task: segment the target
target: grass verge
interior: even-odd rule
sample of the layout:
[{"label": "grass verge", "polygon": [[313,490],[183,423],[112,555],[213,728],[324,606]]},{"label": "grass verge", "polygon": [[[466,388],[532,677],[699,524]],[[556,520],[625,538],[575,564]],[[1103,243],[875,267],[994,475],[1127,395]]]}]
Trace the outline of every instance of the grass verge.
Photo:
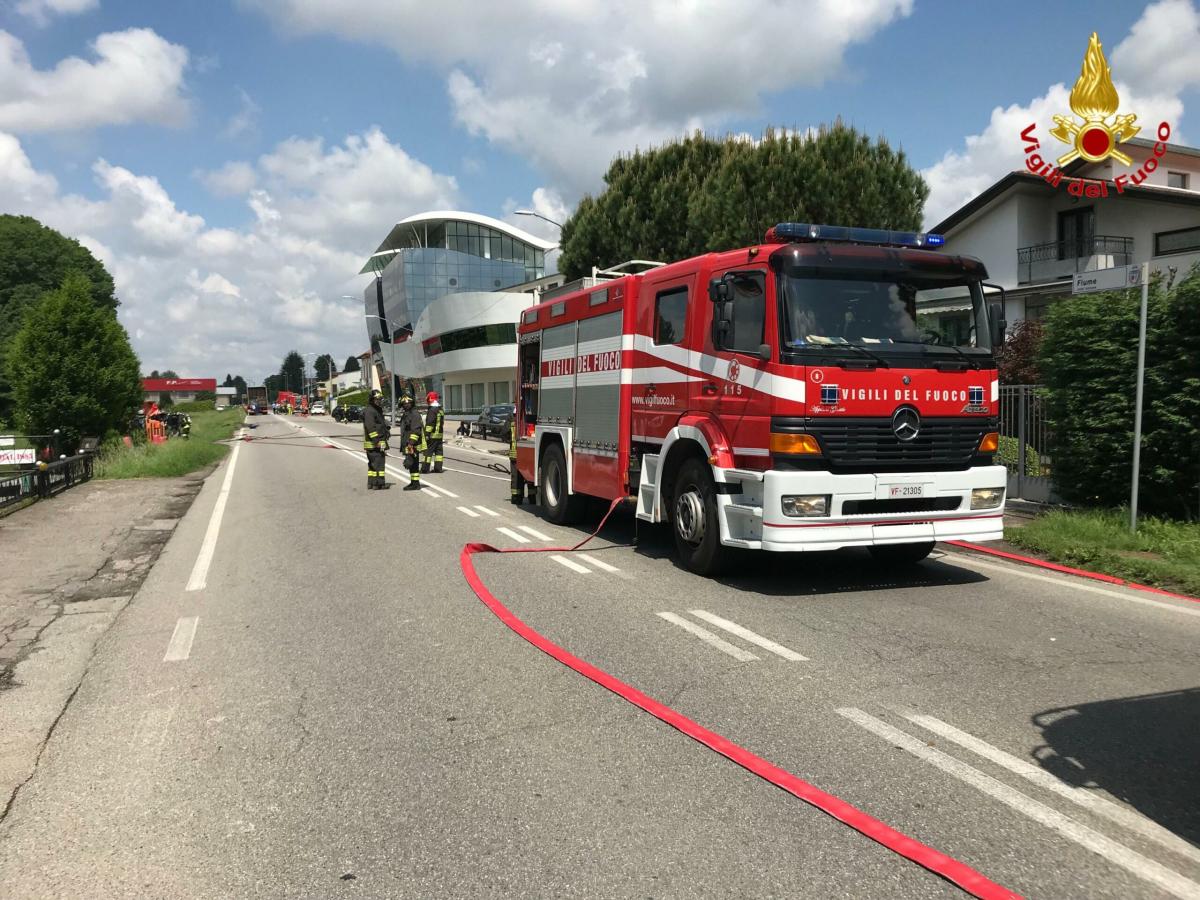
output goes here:
[{"label": "grass verge", "polygon": [[95,477],[105,479],[156,477],[174,477],[188,474],[220,460],[229,452],[229,445],[215,442],[229,438],[244,419],[244,410],[236,407],[220,411],[210,410],[193,413],[190,439],[175,437],[162,444],[143,443],[128,447],[121,443],[106,445],[96,464]]},{"label": "grass verge", "polygon": [[1200,596],[1200,523],[1173,522],[1150,518],[1140,520],[1138,534],[1130,533],[1128,513],[1119,511],[1055,511],[1040,517],[1025,526],[1006,530],[1005,538],[1008,542],[1058,562],[1194,596]]}]

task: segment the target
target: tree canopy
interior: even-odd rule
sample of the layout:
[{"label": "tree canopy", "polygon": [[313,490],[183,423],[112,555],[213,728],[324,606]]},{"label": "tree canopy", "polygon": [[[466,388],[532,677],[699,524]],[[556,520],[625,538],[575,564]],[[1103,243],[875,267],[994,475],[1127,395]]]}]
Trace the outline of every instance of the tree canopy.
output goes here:
[{"label": "tree canopy", "polygon": [[347,359],[343,368],[343,372],[356,372],[361,370],[359,361],[357,356],[351,355]]},{"label": "tree canopy", "polygon": [[279,372],[282,386],[280,389],[301,393],[304,389],[305,366],[303,358],[297,351],[292,350],[285,356]]},{"label": "tree canopy", "polygon": [[315,359],[314,364],[318,379],[323,381],[329,379],[332,375],[336,374],[336,365],[331,355],[327,353],[319,356]]},{"label": "tree canopy", "polygon": [[152,379],[178,379],[180,376],[173,370],[169,369],[160,371],[156,369],[150,372],[146,377]]},{"label": "tree canopy", "polygon": [[65,444],[73,448],[81,435],[103,436],[124,427],[143,399],[139,363],[126,334],[111,308],[97,307],[89,279],[80,272],[67,275],[59,289],[46,294],[24,313],[20,327],[10,341],[4,374],[11,385],[17,427],[29,434],[45,434],[61,427]]},{"label": "tree canopy", "polygon": [[731,136],[719,140],[699,134],[613,160],[604,178],[606,187],[598,196],[585,196],[563,227],[559,268],[569,280],[590,273],[591,268],[637,258],[669,262],[708,252],[760,243],[767,228],[784,220],[909,230],[919,229],[928,187],[900,150],[895,150],[882,138],[875,140],[840,122],[805,133],[768,130],[758,142]]}]

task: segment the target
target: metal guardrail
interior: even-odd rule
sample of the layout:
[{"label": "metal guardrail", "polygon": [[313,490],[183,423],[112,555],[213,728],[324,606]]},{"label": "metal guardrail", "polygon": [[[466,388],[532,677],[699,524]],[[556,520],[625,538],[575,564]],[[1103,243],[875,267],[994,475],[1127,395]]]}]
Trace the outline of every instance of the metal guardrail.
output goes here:
[{"label": "metal guardrail", "polygon": [[1024,284],[1036,281],[1049,280],[1065,274],[1130,264],[1134,247],[1134,238],[1125,236],[1098,235],[1085,239],[1054,241],[1018,248],[1018,283]]},{"label": "metal guardrail", "polygon": [[29,470],[0,476],[0,512],[30,499],[46,499],[64,491],[75,485],[91,479],[93,475],[94,456],[90,454],[82,454],[44,464]]}]

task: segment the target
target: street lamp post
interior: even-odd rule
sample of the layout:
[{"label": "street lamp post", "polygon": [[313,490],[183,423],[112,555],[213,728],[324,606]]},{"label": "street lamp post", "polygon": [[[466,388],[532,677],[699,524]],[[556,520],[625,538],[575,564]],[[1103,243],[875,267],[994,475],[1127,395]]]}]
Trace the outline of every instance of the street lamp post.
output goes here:
[{"label": "street lamp post", "polygon": [[[395,356],[394,343],[391,339],[392,335],[389,334],[387,344],[389,347],[389,358],[388,362],[389,376],[390,381],[389,386],[389,393],[391,398],[390,423],[393,428],[395,427],[396,397],[395,381],[396,377],[395,368]],[[386,326],[386,319],[377,315],[369,314],[365,314],[365,318],[369,318],[377,319]]]},{"label": "street lamp post", "polygon": [[532,210],[519,209],[514,211],[514,214],[535,217],[543,220],[557,227],[562,230],[564,226],[560,223]]}]

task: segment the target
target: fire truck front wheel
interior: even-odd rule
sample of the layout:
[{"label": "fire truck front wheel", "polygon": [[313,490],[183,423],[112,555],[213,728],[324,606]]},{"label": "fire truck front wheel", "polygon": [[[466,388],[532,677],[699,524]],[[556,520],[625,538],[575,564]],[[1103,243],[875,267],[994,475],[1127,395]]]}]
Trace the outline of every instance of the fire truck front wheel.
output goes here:
[{"label": "fire truck front wheel", "polygon": [[698,574],[708,576],[720,574],[729,563],[730,549],[721,544],[715,486],[710,469],[703,461],[693,458],[685,462],[678,475],[671,507],[671,515],[676,547],[680,560],[687,569]]},{"label": "fire truck front wheel", "polygon": [[547,519],[556,524],[563,525],[573,524],[580,519],[584,508],[584,496],[568,494],[568,484],[566,464],[561,446],[552,442],[543,452],[540,468],[539,498]]}]

